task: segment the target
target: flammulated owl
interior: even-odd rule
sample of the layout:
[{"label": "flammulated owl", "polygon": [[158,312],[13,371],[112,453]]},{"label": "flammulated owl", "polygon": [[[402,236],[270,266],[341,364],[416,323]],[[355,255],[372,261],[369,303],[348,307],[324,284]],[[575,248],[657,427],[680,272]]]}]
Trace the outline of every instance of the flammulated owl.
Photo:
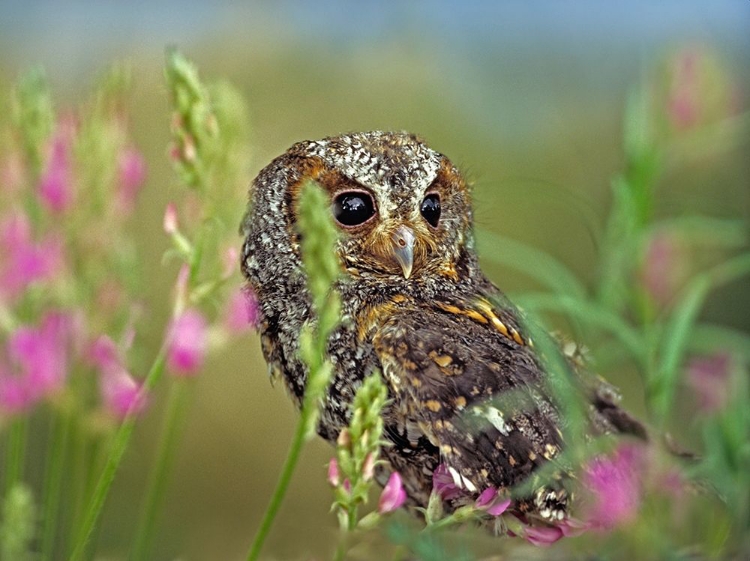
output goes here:
[{"label": "flammulated owl", "polygon": [[[524,481],[539,467],[561,452],[561,409],[547,390],[544,370],[520,324],[518,311],[481,271],[474,248],[472,211],[468,184],[451,162],[411,133],[373,131],[297,143],[261,171],[251,187],[251,209],[243,224],[242,269],[259,300],[262,349],[272,375],[282,377],[298,406],[305,390],[306,370],[298,355],[299,334],[312,309],[296,231],[296,198],[307,179],[316,180],[330,196],[332,216],[341,233],[336,249],[344,273],[337,287],[342,301],[342,322],[329,338],[328,353],[335,370],[318,427],[319,434],[332,443],[349,422],[349,406],[362,380],[374,371],[381,371],[389,389],[390,403],[384,412],[386,446],[381,451],[387,465],[377,476],[382,485],[392,469],[400,473],[411,505],[425,507],[433,487],[433,473],[441,463],[464,494],[444,504],[448,510],[472,500],[488,487],[507,489]],[[616,392],[600,382],[583,391],[590,402],[591,432],[627,432],[643,436],[643,428],[617,405]],[[567,517],[568,496],[564,486],[542,486],[510,507],[527,519],[543,524]],[[498,397],[518,395],[519,390],[531,399],[531,407],[504,407]]]}]

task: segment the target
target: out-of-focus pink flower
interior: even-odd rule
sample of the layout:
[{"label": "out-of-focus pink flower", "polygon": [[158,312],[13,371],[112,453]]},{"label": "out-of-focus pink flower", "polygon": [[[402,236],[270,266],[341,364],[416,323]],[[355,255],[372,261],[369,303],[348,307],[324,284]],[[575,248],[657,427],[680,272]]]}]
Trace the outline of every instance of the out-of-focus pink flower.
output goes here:
[{"label": "out-of-focus pink flower", "polygon": [[242,289],[241,288],[234,291],[228,300],[224,316],[224,323],[227,329],[233,333],[238,334],[243,332],[250,328],[257,328],[260,314],[259,305],[257,298],[253,290],[248,288]]},{"label": "out-of-focus pink flower", "polygon": [[68,362],[73,324],[72,317],[61,313],[53,312],[46,315],[39,326],[26,326],[18,328],[7,341],[6,351],[11,367],[0,364],[0,406],[4,411],[13,414],[25,411],[39,401],[60,391],[64,386],[68,372]]},{"label": "out-of-focus pink flower", "polygon": [[382,492],[379,500],[378,511],[381,515],[395,511],[403,505],[406,499],[406,493],[399,473],[394,471],[391,474],[387,483]]},{"label": "out-of-focus pink flower", "polygon": [[25,412],[33,405],[34,401],[31,397],[28,386],[28,380],[24,377],[16,376],[5,370],[4,366],[0,365],[0,414],[5,415],[16,415]]},{"label": "out-of-focus pink flower", "polygon": [[686,275],[687,265],[687,256],[683,244],[673,235],[667,232],[658,232],[651,239],[648,244],[641,272],[641,282],[653,301],[662,306],[666,306],[671,301],[678,290]]},{"label": "out-of-focus pink flower", "polygon": [[163,221],[163,228],[165,232],[170,235],[175,234],[178,230],[178,222],[176,206],[171,202],[166,205]]},{"label": "out-of-focus pink flower", "polygon": [[88,359],[99,368],[100,377],[99,382],[100,391],[105,409],[113,416],[119,419],[123,419],[129,414],[140,414],[146,406],[146,397],[142,390],[142,383],[135,380],[128,372],[123,363],[117,348],[113,341],[108,336],[99,336],[89,348],[88,353]]},{"label": "out-of-focus pink flower", "polygon": [[732,115],[737,109],[737,95],[738,89],[731,73],[724,68],[719,57],[709,49],[700,45],[692,45],[677,52],[667,66],[667,82],[666,115],[675,130],[680,131],[719,121]]},{"label": "out-of-focus pink flower", "polygon": [[199,370],[203,363],[207,342],[206,338],[207,322],[201,313],[194,309],[189,309],[173,320],[169,330],[168,337],[167,362],[170,369],[175,375],[193,375]]},{"label": "out-of-focus pink flower", "polygon": [[475,502],[475,506],[481,509],[488,506],[493,502],[497,495],[497,490],[493,487],[488,487],[479,495]]},{"label": "out-of-focus pink flower", "polygon": [[368,453],[363,464],[362,470],[362,474],[364,481],[370,481],[374,477],[375,467],[376,462],[375,457],[373,453]]},{"label": "out-of-focus pink flower", "polygon": [[8,354],[12,362],[17,363],[26,376],[31,397],[37,400],[52,394],[62,389],[67,376],[68,362],[68,354],[72,324],[70,317],[60,313],[49,313],[44,317],[40,326],[36,328],[23,327],[18,329],[11,337],[8,342]]},{"label": "out-of-focus pink flower", "polygon": [[145,396],[142,391],[142,383],[138,382],[122,367],[114,368],[102,369],[100,380],[100,389],[105,408],[114,416],[119,419],[123,419],[130,414],[139,414],[145,408],[146,402]]},{"label": "out-of-focus pink flower", "polygon": [[594,458],[586,468],[582,478],[582,489],[589,494],[590,502],[587,506],[585,519],[594,527],[608,529],[632,521],[636,516],[641,503],[643,474],[645,467],[644,449],[634,444],[622,444],[611,456]]},{"label": "out-of-focus pink flower", "polygon": [[574,518],[566,518],[555,525],[562,531],[562,532],[565,537],[576,537],[584,533],[590,529],[591,524]]},{"label": "out-of-focus pink flower", "polygon": [[146,162],[141,153],[133,147],[127,147],[121,152],[119,158],[119,200],[122,207],[126,212],[131,212],[134,208],[137,197],[145,181],[147,170]]},{"label": "out-of-focus pink flower", "polygon": [[456,498],[465,493],[456,485],[446,465],[444,464],[439,464],[433,473],[433,491],[437,493],[443,500],[448,500]]},{"label": "out-of-focus pink flower", "polygon": [[687,381],[697,398],[700,408],[706,413],[714,413],[722,409],[728,401],[730,393],[731,369],[731,356],[724,351],[710,356],[693,357],[687,364]]},{"label": "out-of-focus pink flower", "polygon": [[339,486],[340,482],[340,474],[338,464],[336,459],[332,458],[330,461],[328,466],[327,479],[330,485],[335,488]]},{"label": "out-of-focus pink flower", "polygon": [[25,215],[18,213],[9,217],[0,227],[0,293],[11,299],[16,297],[24,291],[31,282],[52,279],[59,271],[63,261],[62,248],[59,242],[52,238],[48,238],[37,244],[32,239],[31,225]]},{"label": "out-of-focus pink flower", "polygon": [[489,514],[493,516],[499,516],[505,512],[511,504],[511,500],[507,498],[505,499],[498,495],[497,489],[493,487],[489,487],[483,491],[475,501],[475,507],[481,510],[485,510]]},{"label": "out-of-focus pink flower", "polygon": [[228,278],[236,271],[239,264],[239,254],[237,248],[231,246],[225,250],[222,255],[223,267],[223,277]]},{"label": "out-of-focus pink flower", "polygon": [[700,108],[698,98],[698,73],[697,69],[699,61],[700,53],[693,48],[680,54],[675,61],[672,70],[673,75],[668,102],[667,112],[674,125],[678,128],[687,128],[693,125],[698,120]]},{"label": "out-of-focus pink flower", "polygon": [[42,201],[50,210],[56,213],[60,213],[68,209],[73,201],[73,189],[72,172],[70,162],[70,145],[73,137],[67,132],[63,130],[56,133],[51,142],[50,151],[44,172],[40,178],[39,189],[39,194]]},{"label": "out-of-focus pink flower", "polygon": [[563,530],[557,526],[525,526],[523,537],[529,542],[536,546],[545,547],[554,543],[561,539],[564,535]]}]

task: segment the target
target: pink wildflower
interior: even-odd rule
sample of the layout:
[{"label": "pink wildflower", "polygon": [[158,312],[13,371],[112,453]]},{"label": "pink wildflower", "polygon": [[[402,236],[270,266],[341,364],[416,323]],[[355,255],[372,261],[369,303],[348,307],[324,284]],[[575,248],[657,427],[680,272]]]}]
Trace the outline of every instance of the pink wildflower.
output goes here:
[{"label": "pink wildflower", "polygon": [[639,446],[632,444],[623,444],[611,456],[594,458],[587,467],[582,479],[582,488],[589,492],[591,501],[587,510],[587,520],[592,526],[607,529],[632,521],[635,517],[640,506],[642,490],[643,451]]},{"label": "pink wildflower", "polygon": [[672,70],[673,74],[673,82],[670,93],[667,108],[670,119],[677,128],[687,128],[695,124],[699,118],[700,106],[698,98],[698,68],[700,60],[700,52],[690,49],[680,54],[675,62]]},{"label": "pink wildflower", "polygon": [[134,379],[128,372],[122,363],[117,347],[109,337],[101,336],[89,348],[88,357],[91,362],[98,366],[100,373],[99,385],[102,398],[105,408],[110,414],[119,419],[123,419],[130,414],[138,414],[145,408],[146,399],[142,389],[142,384]]},{"label": "pink wildflower", "polygon": [[38,327],[20,327],[9,338],[6,349],[11,368],[0,365],[0,406],[9,413],[16,413],[26,410],[39,401],[60,391],[64,385],[68,372],[68,358],[72,328],[71,318],[61,313],[48,313]]},{"label": "pink wildflower", "polygon": [[714,413],[720,410],[726,405],[730,392],[731,356],[727,353],[718,353],[712,356],[694,357],[687,364],[687,381],[698,399],[698,403],[702,411],[706,413]]},{"label": "pink wildflower", "polygon": [[554,526],[528,526],[524,528],[523,537],[535,546],[546,547],[560,540],[564,535],[563,531],[560,527]]},{"label": "pink wildflower", "polygon": [[163,221],[163,228],[165,232],[169,235],[175,234],[178,230],[178,222],[176,206],[171,202],[166,205]]},{"label": "pink wildflower", "polygon": [[21,294],[31,282],[51,279],[56,275],[61,267],[62,259],[62,249],[58,241],[50,238],[38,244],[34,243],[32,239],[31,225],[25,215],[19,213],[9,217],[7,221],[0,226],[0,294],[4,294],[10,298],[14,298]]},{"label": "pink wildflower", "polygon": [[168,336],[168,343],[167,360],[170,370],[177,375],[194,375],[202,365],[206,349],[206,321],[201,313],[193,309],[188,309],[172,321]]},{"label": "pink wildflower", "polygon": [[327,479],[330,485],[335,488],[339,486],[340,482],[340,474],[338,464],[336,459],[332,458],[330,461],[328,466]]},{"label": "pink wildflower", "polygon": [[8,415],[16,415],[29,409],[33,404],[33,400],[30,395],[26,378],[14,375],[6,371],[0,364],[0,413]]},{"label": "pink wildflower", "polygon": [[139,414],[145,407],[146,401],[142,389],[142,384],[138,382],[122,367],[114,367],[101,370],[100,389],[105,408],[114,416],[119,419],[123,419],[130,414]]},{"label": "pink wildflower", "polygon": [[576,537],[584,533],[590,529],[591,524],[574,518],[567,518],[557,524],[565,537]]},{"label": "pink wildflower", "polygon": [[247,289],[238,289],[234,291],[228,300],[224,316],[224,323],[226,327],[230,332],[238,334],[250,328],[257,328],[259,320],[260,311],[258,302],[253,289],[245,288]]},{"label": "pink wildflower", "polygon": [[653,301],[662,306],[667,305],[673,298],[684,278],[687,266],[686,255],[681,243],[674,235],[664,232],[660,232],[651,238],[647,247],[641,273],[641,282]]},{"label": "pink wildflower", "polygon": [[481,510],[485,510],[489,514],[493,516],[499,516],[505,512],[511,503],[511,499],[504,499],[499,496],[497,490],[493,487],[489,487],[483,491],[475,501],[475,507]]},{"label": "pink wildflower", "polygon": [[364,481],[370,481],[374,477],[375,463],[375,457],[372,453],[368,453],[363,464],[362,470],[362,474]]},{"label": "pink wildflower", "polygon": [[70,149],[71,135],[63,131],[57,133],[52,140],[49,157],[39,185],[39,194],[43,202],[52,212],[59,213],[65,211],[70,207],[73,199],[73,187],[70,160]]},{"label": "pink wildflower", "polygon": [[394,471],[391,474],[388,481],[381,494],[378,507],[378,513],[383,514],[393,512],[402,506],[406,499],[406,493],[399,473]]},{"label": "pink wildflower", "polygon": [[433,491],[437,493],[443,500],[448,500],[456,498],[462,495],[463,491],[456,485],[446,465],[444,464],[439,464],[433,473]]},{"label": "pink wildflower", "polygon": [[224,251],[222,255],[223,267],[223,277],[228,278],[235,272],[238,266],[239,262],[239,254],[237,248],[231,246]]},{"label": "pink wildflower", "polygon": [[119,201],[123,209],[127,212],[131,212],[134,208],[136,199],[145,181],[147,170],[146,163],[141,153],[132,146],[123,150],[119,157]]}]

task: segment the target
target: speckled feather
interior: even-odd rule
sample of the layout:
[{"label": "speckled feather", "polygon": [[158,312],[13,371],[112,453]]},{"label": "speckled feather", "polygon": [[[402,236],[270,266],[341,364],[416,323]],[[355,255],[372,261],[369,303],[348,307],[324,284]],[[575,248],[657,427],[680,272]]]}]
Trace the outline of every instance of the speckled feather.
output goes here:
[{"label": "speckled feather", "polygon": [[[472,214],[468,185],[451,162],[412,134],[374,131],[297,143],[261,171],[251,189],[250,209],[243,223],[242,269],[261,304],[261,343],[272,377],[283,379],[298,406],[304,391],[307,372],[297,356],[299,332],[310,316],[310,301],[300,257],[295,206],[300,187],[308,178],[318,181],[332,196],[350,190],[370,192],[377,208],[375,219],[355,228],[344,228],[337,250],[345,274],[337,287],[343,304],[341,325],[329,339],[328,352],[335,370],[319,426],[319,434],[332,443],[349,421],[349,405],[362,380],[374,370],[383,371],[392,403],[385,411],[385,437],[393,444],[382,449],[388,463],[377,478],[384,481],[391,469],[400,472],[412,506],[426,506],[432,487],[432,472],[444,462],[469,501],[487,486],[506,488],[523,481],[539,466],[561,450],[559,411],[545,391],[544,373],[519,323],[517,311],[481,272],[473,247]],[[606,386],[591,386],[593,430],[643,431],[640,425],[618,407],[616,394]],[[517,501],[516,508],[548,517],[563,516],[568,501],[564,490],[541,489],[527,501]],[[414,271],[407,279],[389,253],[393,230],[405,223],[414,233]],[[438,193],[442,211],[437,227],[428,226],[419,210],[426,193]]]}]

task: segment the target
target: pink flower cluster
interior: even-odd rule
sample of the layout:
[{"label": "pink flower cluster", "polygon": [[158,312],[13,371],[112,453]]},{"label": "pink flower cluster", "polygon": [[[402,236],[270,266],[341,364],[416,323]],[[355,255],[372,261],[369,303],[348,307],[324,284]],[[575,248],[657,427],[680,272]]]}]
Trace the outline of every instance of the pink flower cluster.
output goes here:
[{"label": "pink flower cluster", "polygon": [[146,405],[146,396],[142,389],[142,383],[134,379],[125,367],[115,343],[108,336],[101,336],[91,344],[88,355],[90,362],[99,369],[100,376],[99,381],[100,393],[106,410],[115,417],[119,419],[142,412]]},{"label": "pink flower cluster", "polygon": [[74,336],[74,322],[71,316],[58,312],[49,312],[43,318],[39,326],[24,326],[17,329],[9,338],[5,347],[6,361],[0,361],[0,411],[12,415],[26,411],[38,402],[57,393],[63,388],[68,374],[70,349]]},{"label": "pink flower cluster", "polygon": [[34,241],[30,222],[25,214],[17,212],[6,217],[0,227],[0,298],[10,301],[16,300],[32,283],[52,281],[61,270],[63,262],[63,256],[62,245],[59,239],[50,235],[38,242]]},{"label": "pink flower cluster", "polygon": [[[387,514],[396,511],[405,503],[407,496],[400,474],[394,471],[391,474],[380,496],[378,506],[378,513],[383,514]],[[335,458],[330,460],[328,468],[328,481],[334,489],[340,486],[347,491],[351,488],[348,480],[341,481],[341,478],[337,460]],[[368,476],[366,479],[372,478],[372,468],[365,467]]]},{"label": "pink flower cluster", "polygon": [[[574,537],[590,529],[610,529],[633,520],[637,514],[643,492],[643,479],[645,467],[645,452],[642,446],[628,443],[622,445],[609,456],[598,456],[590,461],[584,468],[581,480],[582,493],[587,498],[582,520],[569,517],[557,522],[543,525],[529,523],[524,514],[509,510],[512,504],[511,500],[491,486],[475,496],[474,507],[492,516],[508,516],[509,535],[518,536],[537,546],[548,546],[564,537]],[[450,469],[444,464],[440,464],[433,473],[433,490],[444,500],[452,500],[467,496],[467,492],[456,485]]]}]

